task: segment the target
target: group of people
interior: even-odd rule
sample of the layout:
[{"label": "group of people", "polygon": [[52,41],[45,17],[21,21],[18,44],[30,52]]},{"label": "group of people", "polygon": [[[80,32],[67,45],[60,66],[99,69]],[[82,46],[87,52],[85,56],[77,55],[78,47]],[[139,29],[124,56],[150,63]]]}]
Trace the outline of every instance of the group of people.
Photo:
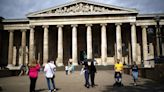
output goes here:
[{"label": "group of people", "polygon": [[[54,61],[47,60],[49,61],[47,63],[44,67],[45,76],[46,78],[49,91],[50,92],[54,91],[55,92],[56,90],[54,79],[55,75],[56,67],[54,63]],[[41,67],[38,61],[37,60],[33,60],[30,64],[28,64],[29,69],[28,73],[30,80],[30,92],[35,92],[35,89],[36,81],[38,77],[38,73]],[[51,88],[51,83],[52,85],[53,88]]]},{"label": "group of people", "polygon": [[[95,66],[96,62],[94,59],[87,59],[81,62],[81,63],[83,66],[81,70],[84,74],[85,82],[84,86],[87,88],[96,86],[94,81],[95,77],[95,74],[97,71]],[[44,69],[45,76],[46,78],[49,91],[50,92],[54,91],[55,92],[56,90],[54,78],[55,76],[56,67],[54,63],[54,61],[52,61],[48,60],[47,64],[45,64]],[[33,60],[29,65],[28,63],[28,69],[29,67],[28,73],[30,80],[30,92],[35,92],[35,89],[36,81],[38,77],[38,73],[41,67],[38,61],[37,60]],[[114,78],[115,76],[116,82],[122,83],[121,82],[121,80],[120,80],[122,77],[123,65],[118,58],[117,61],[115,65],[114,66],[115,73]],[[138,78],[138,67],[135,62],[134,62],[132,66],[131,65],[132,74],[134,81],[134,85],[136,85],[136,82]],[[66,74],[68,74],[67,68],[66,70]],[[71,66],[71,68],[74,68],[74,66]],[[72,63],[69,64],[72,65]]]},{"label": "group of people", "polygon": [[[115,85],[119,86],[123,86],[122,82],[122,78],[123,64],[119,61],[121,60],[117,59],[116,64],[114,66],[115,73],[114,77],[116,82],[115,81],[114,87]],[[138,75],[138,67],[136,63],[137,62],[133,62],[132,66],[130,67],[132,76],[134,81],[134,85],[137,85]]]},{"label": "group of people", "polygon": [[[80,71],[84,73],[84,78],[85,78],[85,85],[84,86],[88,88],[91,86],[91,87],[97,86],[95,85],[94,79],[95,79],[95,73],[97,72],[95,65],[97,62],[94,59],[87,59],[81,62],[83,66],[82,70]],[[89,81],[90,78],[90,81]],[[90,83],[91,82],[91,83]]]},{"label": "group of people", "polygon": [[[87,59],[89,60],[85,60],[82,62],[81,63],[83,66],[82,70],[83,70],[85,81],[85,87],[89,88],[91,85],[92,87],[96,86],[94,82],[95,75],[96,71],[95,62],[96,64],[95,60],[91,59]],[[47,64],[45,64],[44,68],[43,72],[44,71],[47,82],[49,92],[53,92],[51,91],[55,92],[56,90],[55,82],[54,79],[55,75],[56,67],[54,63],[54,61],[52,61],[48,60]],[[36,81],[38,77],[38,72],[39,72],[41,67],[38,61],[37,60],[33,60],[29,65],[28,63],[28,73],[30,80],[30,92],[35,92],[35,89]],[[69,66],[67,70],[66,68],[66,74],[68,74],[68,72],[72,72],[74,71],[74,67],[71,61],[70,64],[70,68]],[[90,85],[89,78],[90,77],[91,84]]]},{"label": "group of people", "polygon": [[65,65],[65,69],[66,75],[67,75],[74,72],[74,66],[71,61],[70,63],[69,61],[69,64]]}]

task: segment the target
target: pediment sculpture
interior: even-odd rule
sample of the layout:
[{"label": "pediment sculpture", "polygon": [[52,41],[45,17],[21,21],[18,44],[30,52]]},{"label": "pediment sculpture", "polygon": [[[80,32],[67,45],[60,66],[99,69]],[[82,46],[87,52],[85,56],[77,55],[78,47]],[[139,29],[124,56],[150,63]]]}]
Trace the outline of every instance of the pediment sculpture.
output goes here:
[{"label": "pediment sculpture", "polygon": [[98,6],[90,4],[80,3],[76,3],[78,4],[75,4],[71,6],[59,7],[61,8],[53,9],[45,12],[39,13],[42,14],[73,14],[86,13],[84,14],[89,13],[94,13],[109,12],[118,12],[123,10],[121,10],[112,8],[100,6]]}]

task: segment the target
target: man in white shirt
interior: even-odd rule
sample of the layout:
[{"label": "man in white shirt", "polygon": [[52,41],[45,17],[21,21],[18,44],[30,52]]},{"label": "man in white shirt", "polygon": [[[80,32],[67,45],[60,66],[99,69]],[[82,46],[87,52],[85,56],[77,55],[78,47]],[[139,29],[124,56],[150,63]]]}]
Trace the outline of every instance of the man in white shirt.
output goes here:
[{"label": "man in white shirt", "polygon": [[[55,75],[56,67],[54,63],[54,61],[52,61],[48,60],[48,62],[45,66],[44,70],[47,81],[49,92],[53,91],[57,91],[56,90],[54,79]],[[51,83],[52,83],[53,88],[51,90]],[[50,82],[50,81],[51,81],[51,82]]]}]

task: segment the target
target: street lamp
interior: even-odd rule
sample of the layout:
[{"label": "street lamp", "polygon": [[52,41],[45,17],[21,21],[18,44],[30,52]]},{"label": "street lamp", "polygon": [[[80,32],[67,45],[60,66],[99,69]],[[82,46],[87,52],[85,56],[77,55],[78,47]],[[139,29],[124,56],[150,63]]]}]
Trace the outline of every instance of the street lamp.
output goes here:
[{"label": "street lamp", "polygon": [[157,51],[157,56],[161,56],[162,54],[161,40],[161,36],[160,27],[159,21],[160,23],[160,16],[156,16],[155,18],[156,24],[156,37]]}]

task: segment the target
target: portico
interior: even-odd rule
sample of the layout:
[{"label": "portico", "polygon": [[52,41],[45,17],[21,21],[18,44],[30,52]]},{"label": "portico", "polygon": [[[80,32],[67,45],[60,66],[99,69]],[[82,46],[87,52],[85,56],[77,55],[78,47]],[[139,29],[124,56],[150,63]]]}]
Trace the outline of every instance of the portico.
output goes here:
[{"label": "portico", "polygon": [[[26,20],[12,20],[4,19],[3,22],[4,30],[7,30],[9,35],[9,46],[7,50],[8,52],[8,57],[7,59],[9,67],[13,65],[12,63],[20,61],[19,58],[23,61],[21,64],[30,63],[32,59],[39,59],[40,63],[44,65],[48,59],[55,60],[56,66],[62,66],[69,62],[73,62],[74,65],[78,65],[81,61],[80,56],[82,51],[86,51],[88,59],[96,59],[99,65],[113,65],[116,59],[120,59],[122,63],[129,65],[135,61],[138,64],[144,63],[145,67],[151,67],[147,61],[149,56],[154,57],[156,51],[153,49],[156,44],[148,40],[147,28],[153,27],[151,28],[155,29],[156,22],[153,19],[154,15],[148,17],[145,21],[145,16],[138,16],[138,11],[134,9],[130,9],[108,5],[87,1],[75,1],[71,3],[40,11],[28,14]],[[20,31],[19,41],[15,41],[16,39],[14,37],[16,31]],[[21,53],[18,52],[18,50],[14,51],[14,47],[15,45],[17,50],[21,48]],[[164,22],[162,18],[159,24],[163,26]],[[148,46],[153,48],[148,50]],[[12,56],[15,52],[16,56]],[[159,16],[164,16],[163,14]],[[15,57],[15,61],[13,61]],[[142,60],[146,60],[142,62]]]}]

